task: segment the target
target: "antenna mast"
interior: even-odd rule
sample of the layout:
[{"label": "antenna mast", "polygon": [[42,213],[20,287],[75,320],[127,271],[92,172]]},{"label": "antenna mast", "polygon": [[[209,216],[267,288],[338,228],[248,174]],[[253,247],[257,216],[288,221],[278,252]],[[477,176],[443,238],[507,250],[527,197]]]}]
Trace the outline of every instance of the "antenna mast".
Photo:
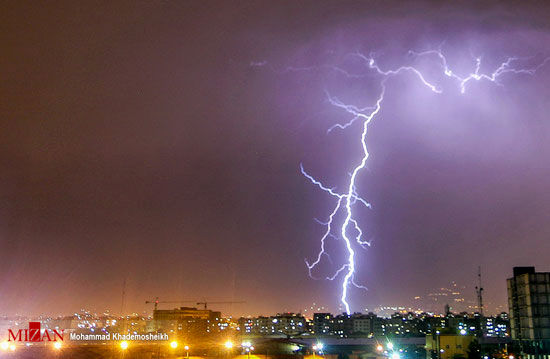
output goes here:
[{"label": "antenna mast", "polygon": [[481,317],[483,317],[483,308],[484,310],[483,303],[483,289],[482,285],[481,266],[479,266],[478,269],[478,276],[479,286],[475,286],[478,302],[478,307]]}]

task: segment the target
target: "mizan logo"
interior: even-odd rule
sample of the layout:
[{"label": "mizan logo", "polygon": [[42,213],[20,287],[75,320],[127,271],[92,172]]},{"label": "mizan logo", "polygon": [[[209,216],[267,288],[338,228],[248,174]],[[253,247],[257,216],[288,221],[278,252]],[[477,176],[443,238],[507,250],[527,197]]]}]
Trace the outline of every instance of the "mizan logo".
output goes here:
[{"label": "mizan logo", "polygon": [[17,341],[33,342],[56,341],[58,340],[63,341],[64,329],[58,330],[51,330],[47,329],[41,330],[41,322],[29,322],[29,329],[20,329],[15,332],[8,328],[8,341]]}]

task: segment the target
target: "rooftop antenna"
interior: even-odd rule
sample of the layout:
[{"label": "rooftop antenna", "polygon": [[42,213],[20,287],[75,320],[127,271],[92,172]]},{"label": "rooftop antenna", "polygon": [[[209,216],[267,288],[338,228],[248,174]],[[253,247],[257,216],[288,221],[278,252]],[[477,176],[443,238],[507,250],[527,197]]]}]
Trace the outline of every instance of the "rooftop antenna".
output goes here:
[{"label": "rooftop antenna", "polygon": [[478,269],[478,277],[479,285],[475,287],[478,301],[478,307],[481,317],[483,317],[483,308],[484,310],[483,303],[483,290],[482,283],[481,270],[481,266],[479,266]]},{"label": "rooftop antenna", "polygon": [[124,316],[124,306],[125,302],[126,286],[126,276],[123,281],[122,293],[121,304],[121,311],[120,309],[121,316]]},{"label": "rooftop antenna", "polygon": [[122,293],[121,308],[121,316],[124,324],[123,329],[125,334],[127,331],[127,318],[124,318],[125,301],[126,289],[126,278],[125,276],[123,283]]}]

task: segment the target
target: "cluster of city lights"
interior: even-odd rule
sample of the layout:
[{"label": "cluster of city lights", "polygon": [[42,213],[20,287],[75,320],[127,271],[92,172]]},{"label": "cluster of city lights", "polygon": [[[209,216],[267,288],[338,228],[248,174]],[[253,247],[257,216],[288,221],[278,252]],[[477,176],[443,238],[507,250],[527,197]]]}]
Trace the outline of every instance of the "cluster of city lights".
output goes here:
[{"label": "cluster of city lights", "polygon": [[[129,344],[127,341],[123,341],[119,343],[120,348],[123,350],[127,350],[129,348]],[[175,340],[174,340],[169,343],[169,344],[172,349],[176,349],[179,347],[179,343]],[[187,345],[186,344],[183,348],[187,353],[187,358],[189,357],[189,353],[190,347]]]},{"label": "cluster of city lights", "polygon": [[14,344],[11,344],[5,341],[0,344],[0,348],[4,351],[10,350],[11,351],[15,351],[16,347]]},{"label": "cluster of city lights", "polygon": [[[11,343],[7,341],[4,341],[0,343],[0,349],[3,351],[14,351],[18,348],[17,347],[14,343]],[[63,345],[60,341],[55,341],[52,345],[53,350],[58,350],[62,349]],[[26,346],[30,346],[31,344],[26,342]]]},{"label": "cluster of city lights", "polygon": [[[241,347],[245,354],[246,353],[248,357],[249,359],[250,357],[251,352],[253,352],[255,348],[250,341],[244,341],[241,343]],[[228,350],[230,350],[234,348],[234,344],[231,340],[227,340],[224,344],[224,347]]]},{"label": "cluster of city lights", "polygon": [[386,349],[382,344],[378,344],[376,348],[377,351],[382,353],[382,352],[387,356],[392,359],[401,359],[400,353],[403,351],[402,349],[396,350],[392,342],[388,342],[386,345]]}]

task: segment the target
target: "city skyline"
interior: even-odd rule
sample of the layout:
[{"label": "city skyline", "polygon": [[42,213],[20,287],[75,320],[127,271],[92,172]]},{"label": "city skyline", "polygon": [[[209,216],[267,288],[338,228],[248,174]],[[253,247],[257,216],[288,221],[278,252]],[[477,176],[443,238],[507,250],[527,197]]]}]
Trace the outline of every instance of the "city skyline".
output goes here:
[{"label": "city skyline", "polygon": [[[361,69],[348,54],[370,54],[384,70],[412,63],[410,51],[442,50],[455,71],[465,77],[480,60],[482,73],[489,73],[511,56],[536,73],[504,75],[497,84],[487,81],[470,82],[466,93],[440,79],[446,77],[434,58],[415,63],[431,81],[447,90],[437,96],[406,76],[388,80],[387,103],[369,129],[369,157],[356,189],[373,207],[358,213],[369,249],[357,251],[357,281],[369,289],[350,293],[352,312],[383,307],[444,307],[447,303],[433,300],[454,282],[461,291],[457,307],[474,305],[478,266],[482,266],[484,297],[490,315],[507,309],[506,281],[515,266],[534,266],[548,272],[550,220],[550,102],[550,63],[549,6],[514,3],[463,4],[346,2],[324,1],[245,3],[207,2],[138,3],[125,1],[109,4],[72,3],[2,4],[0,38],[6,53],[0,61],[7,77],[0,83],[2,116],[0,123],[0,315],[68,314],[86,308],[94,312],[139,313],[153,310],[145,301],[150,300],[247,301],[245,305],[215,308],[235,315],[303,311],[315,303],[341,314],[341,281],[324,281],[343,265],[342,239],[329,238],[330,255],[321,262],[312,280],[304,263],[315,257],[332,202],[300,172],[301,165],[330,188],[343,189],[357,161],[359,127],[327,134],[328,129],[351,120],[327,98],[370,107],[379,95],[379,81]],[[353,76],[343,76],[334,67],[349,69]]]}]

